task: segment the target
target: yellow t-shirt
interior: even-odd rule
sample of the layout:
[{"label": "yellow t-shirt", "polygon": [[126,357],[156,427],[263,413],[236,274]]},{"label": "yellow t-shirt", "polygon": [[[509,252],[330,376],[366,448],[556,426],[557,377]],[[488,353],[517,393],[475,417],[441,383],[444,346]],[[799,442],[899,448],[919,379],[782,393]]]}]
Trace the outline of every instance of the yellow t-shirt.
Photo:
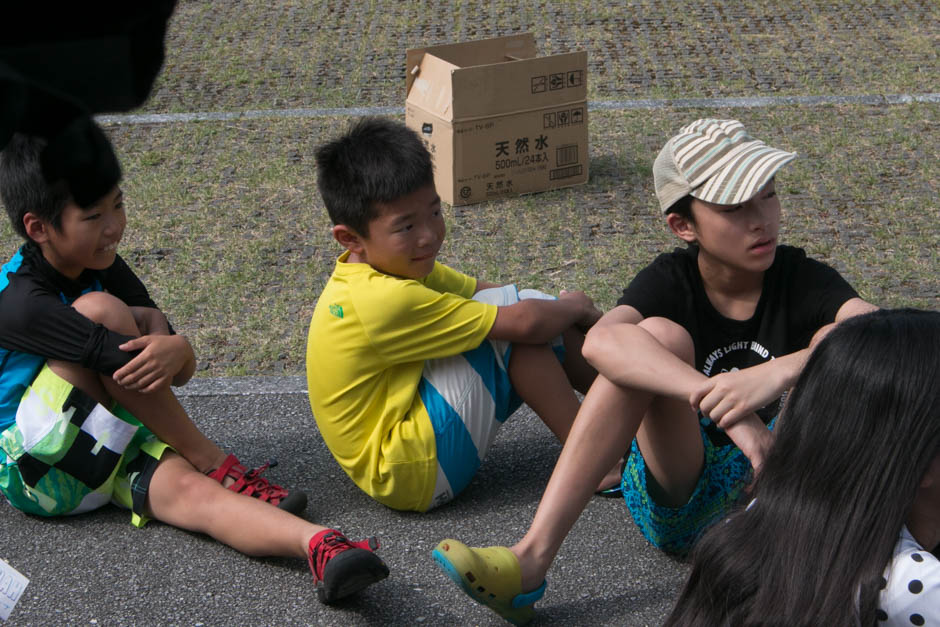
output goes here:
[{"label": "yellow t-shirt", "polygon": [[348,263],[348,252],[341,256],[315,307],[308,335],[306,370],[311,409],[323,438],[338,463],[359,487],[380,502],[395,509],[426,511],[435,485],[437,469],[435,437],[429,417],[417,391],[425,360],[459,354],[480,346],[491,329],[498,307],[472,300],[477,281],[437,262],[428,276],[421,281],[394,277],[380,272],[365,263]]}]

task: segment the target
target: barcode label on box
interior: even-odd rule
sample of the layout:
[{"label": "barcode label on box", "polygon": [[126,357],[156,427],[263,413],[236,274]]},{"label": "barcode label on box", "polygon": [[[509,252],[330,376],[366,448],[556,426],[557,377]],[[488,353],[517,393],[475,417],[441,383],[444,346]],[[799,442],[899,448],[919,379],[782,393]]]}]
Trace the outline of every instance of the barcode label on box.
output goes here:
[{"label": "barcode label on box", "polygon": [[582,171],[582,165],[575,165],[564,168],[555,169],[550,171],[550,179],[554,180],[572,177],[581,175]]},{"label": "barcode label on box", "polygon": [[561,146],[556,149],[556,165],[561,166],[565,166],[578,163],[578,148],[577,144],[570,144],[568,145]]}]

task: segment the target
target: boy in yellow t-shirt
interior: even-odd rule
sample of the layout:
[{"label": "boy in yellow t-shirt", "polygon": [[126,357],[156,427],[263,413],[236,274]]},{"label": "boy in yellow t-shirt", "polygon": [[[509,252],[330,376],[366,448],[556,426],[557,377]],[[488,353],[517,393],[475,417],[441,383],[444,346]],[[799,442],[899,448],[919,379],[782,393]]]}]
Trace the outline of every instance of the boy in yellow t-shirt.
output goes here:
[{"label": "boy in yellow t-shirt", "polygon": [[465,488],[478,468],[500,425],[524,400],[563,443],[580,405],[573,389],[585,391],[596,375],[580,355],[584,333],[601,315],[584,292],[563,292],[558,299],[537,292],[481,282],[435,261],[446,234],[441,204],[434,185],[430,156],[418,135],[400,123],[373,117],[358,122],[342,136],[317,148],[318,186],[333,224],[333,236],[345,249],[319,299],[309,329],[306,365],[311,407],[322,436],[337,461],[357,485],[376,500],[394,509],[424,511],[448,501]]}]

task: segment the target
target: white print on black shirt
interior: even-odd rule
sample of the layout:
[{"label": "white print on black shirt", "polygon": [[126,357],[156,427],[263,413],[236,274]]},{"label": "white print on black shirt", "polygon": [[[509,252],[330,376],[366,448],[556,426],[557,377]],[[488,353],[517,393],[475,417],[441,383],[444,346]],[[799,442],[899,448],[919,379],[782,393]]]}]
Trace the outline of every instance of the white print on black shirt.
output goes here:
[{"label": "white print on black shirt", "polygon": [[[756,341],[751,341],[743,340],[734,342],[722,348],[717,348],[708,355],[703,366],[702,371],[706,376],[711,376],[715,363],[732,353],[743,350],[750,350],[759,355],[763,359],[773,361],[774,357],[770,355],[768,350]],[[720,368],[719,372],[733,372],[739,369],[738,365]],[[741,364],[741,359],[732,359],[731,361]]]},{"label": "white print on black shirt", "polygon": [[[707,355],[702,368],[702,373],[709,377],[715,374],[734,372],[776,359],[761,343],[755,340],[737,340],[714,350]],[[715,423],[703,416],[701,422],[714,446],[724,446],[732,443],[727,436]],[[775,417],[783,406],[786,398],[786,391],[783,395],[755,412],[766,425]]]}]

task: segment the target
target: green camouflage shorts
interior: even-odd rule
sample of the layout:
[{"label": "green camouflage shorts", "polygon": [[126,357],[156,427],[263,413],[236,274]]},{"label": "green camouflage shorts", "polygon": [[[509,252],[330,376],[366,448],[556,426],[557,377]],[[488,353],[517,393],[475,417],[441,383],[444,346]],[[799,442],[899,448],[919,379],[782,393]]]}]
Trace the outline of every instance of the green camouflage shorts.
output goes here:
[{"label": "green camouflage shorts", "polygon": [[151,477],[160,459],[169,446],[159,440],[123,407],[115,405],[110,411],[44,366],[21,399],[14,424],[0,434],[0,490],[14,507],[28,513],[44,516],[80,514],[112,502],[132,511],[132,523],[139,528],[147,522],[144,512]]}]

